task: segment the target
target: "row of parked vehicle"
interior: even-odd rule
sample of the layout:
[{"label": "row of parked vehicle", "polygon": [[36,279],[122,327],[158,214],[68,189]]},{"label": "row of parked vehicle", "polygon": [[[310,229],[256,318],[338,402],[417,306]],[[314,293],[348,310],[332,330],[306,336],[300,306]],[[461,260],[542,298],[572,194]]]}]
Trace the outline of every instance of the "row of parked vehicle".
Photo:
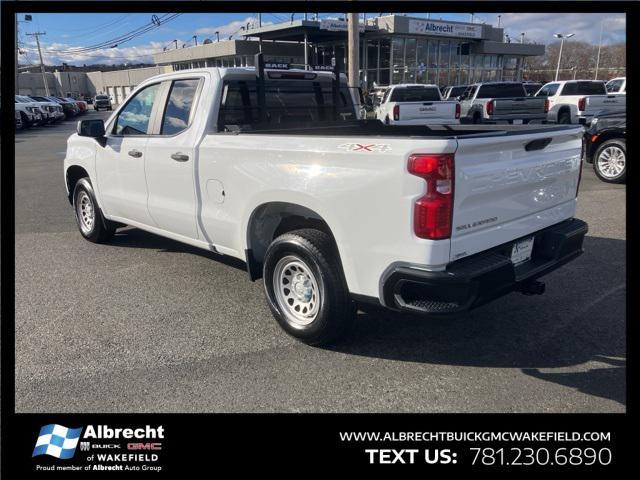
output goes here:
[{"label": "row of parked vehicle", "polygon": [[64,119],[70,119],[78,115],[86,113],[89,108],[89,104],[92,104],[95,110],[104,109],[111,110],[111,104],[110,97],[106,95],[97,95],[94,99],[83,100],[79,100],[68,97],[48,96],[37,96],[15,95],[15,125],[17,130],[19,130],[33,126],[38,126],[57,122]]},{"label": "row of parked vehicle", "polygon": [[378,119],[386,125],[448,125],[461,123],[482,124],[522,124],[537,123],[582,124],[589,131],[599,123],[608,125],[606,135],[589,135],[588,141],[590,154],[586,161],[592,161],[597,175],[604,181],[617,183],[624,181],[626,173],[625,164],[626,150],[624,137],[626,128],[626,78],[622,77],[608,81],[588,80],[555,81],[544,84],[529,82],[488,82],[439,88],[435,85],[415,84],[403,84],[375,88],[365,103],[370,112],[369,116]]}]

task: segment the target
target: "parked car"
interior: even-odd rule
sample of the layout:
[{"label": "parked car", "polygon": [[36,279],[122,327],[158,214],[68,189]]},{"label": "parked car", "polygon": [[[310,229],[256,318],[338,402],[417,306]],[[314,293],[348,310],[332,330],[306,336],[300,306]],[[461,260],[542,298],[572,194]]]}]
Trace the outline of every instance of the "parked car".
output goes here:
[{"label": "parked car", "polygon": [[523,85],[525,89],[527,96],[535,96],[536,92],[543,86],[543,84],[539,82],[523,82]]},{"label": "parked car", "polygon": [[54,102],[49,99],[45,97],[37,96],[22,96],[28,101],[36,102],[41,109],[42,110],[47,112],[50,118],[49,118],[52,123],[64,119],[64,114],[62,108],[58,103]]},{"label": "parked car", "polygon": [[606,89],[608,94],[626,94],[626,77],[618,77],[608,81],[606,84]]},{"label": "parked car", "polygon": [[460,98],[461,106],[461,119],[473,123],[495,123],[524,124],[534,121],[543,121],[546,117],[545,103],[543,99],[528,97],[522,83],[518,82],[488,82],[470,85]]},{"label": "parked car", "polygon": [[43,121],[43,114],[40,109],[35,102],[27,102],[19,100],[17,95],[15,101],[15,110],[21,116],[22,128],[30,127],[32,126],[41,124]]},{"label": "parked car", "polygon": [[58,103],[62,106],[65,117],[67,119],[74,117],[79,114],[79,107],[74,101],[70,101],[65,99],[61,97],[50,96],[46,97]]},{"label": "parked car", "polygon": [[582,127],[558,125],[512,126],[386,126],[377,121],[360,120],[344,75],[336,78],[332,72],[296,70],[256,72],[254,68],[208,68],[168,73],[144,80],[107,120],[91,119],[79,121],[77,132],[68,139],[64,165],[65,186],[81,235],[90,242],[106,242],[119,226],[130,225],[200,248],[245,260],[251,280],[262,277],[268,304],[277,321],[289,334],[311,344],[331,343],[340,337],[354,320],[357,302],[370,302],[397,311],[436,316],[457,315],[512,291],[539,295],[545,288],[538,278],[580,255],[588,225],[575,217],[581,166]]},{"label": "parked car", "polygon": [[102,95],[100,94],[95,96],[93,103],[94,110],[98,111],[101,109],[112,110],[112,106],[110,98],[108,95]]},{"label": "parked car", "polygon": [[612,112],[598,115],[592,121],[585,133],[585,161],[592,164],[596,175],[604,182],[613,183],[623,183],[626,179],[626,113]]},{"label": "parked car", "polygon": [[468,87],[467,85],[458,85],[456,86],[448,86],[443,89],[442,94],[442,98],[446,100],[457,100],[459,96],[463,94]]},{"label": "parked car", "polygon": [[626,96],[607,94],[605,82],[596,80],[571,80],[546,83],[536,94],[536,97],[544,97],[547,101],[547,117],[548,121],[565,124],[588,124],[599,111],[615,111],[624,112],[626,108]]},{"label": "parked car", "polygon": [[70,97],[66,97],[63,99],[74,103],[77,105],[78,109],[78,113],[82,114],[87,112],[88,110],[88,105],[85,101],[81,100],[74,99]]},{"label": "parked car", "polygon": [[437,85],[415,84],[399,84],[388,87],[376,109],[376,118],[387,125],[417,125],[440,124],[454,124],[459,123],[460,113],[460,104],[456,101],[443,101]]}]

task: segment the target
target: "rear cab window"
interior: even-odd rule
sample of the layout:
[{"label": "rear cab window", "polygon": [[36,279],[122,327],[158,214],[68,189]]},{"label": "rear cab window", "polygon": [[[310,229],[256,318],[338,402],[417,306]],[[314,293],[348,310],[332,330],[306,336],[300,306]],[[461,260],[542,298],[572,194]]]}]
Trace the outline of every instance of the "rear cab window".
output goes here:
[{"label": "rear cab window", "polygon": [[566,83],[563,88],[561,95],[569,96],[570,95],[606,95],[607,93],[604,82],[584,81],[574,82]]},{"label": "rear cab window", "polygon": [[[290,126],[302,123],[331,120],[333,113],[333,98],[332,85],[330,79],[302,80],[283,80],[265,79],[265,103],[264,120],[271,124],[286,124]],[[257,84],[256,80],[228,80],[224,82],[222,100],[218,122],[219,130],[224,131],[227,125],[247,125],[261,123],[260,110],[258,103]],[[343,82],[340,89],[338,103],[338,113],[341,120],[356,120],[355,109],[350,92]]]},{"label": "rear cab window", "polygon": [[516,83],[505,83],[501,84],[487,84],[481,85],[477,98],[499,98],[522,97],[527,95],[522,84]]},{"label": "rear cab window", "polygon": [[397,88],[394,88],[389,102],[424,102],[437,101],[441,100],[440,91],[435,87],[401,87]]}]

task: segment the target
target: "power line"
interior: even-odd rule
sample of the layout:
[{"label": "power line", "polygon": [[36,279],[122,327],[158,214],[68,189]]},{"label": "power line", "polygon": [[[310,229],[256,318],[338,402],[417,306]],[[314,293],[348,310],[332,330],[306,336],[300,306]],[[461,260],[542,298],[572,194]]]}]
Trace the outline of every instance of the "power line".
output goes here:
[{"label": "power line", "polygon": [[120,45],[159,27],[183,14],[164,14],[158,19],[160,23],[150,22],[131,31],[109,40],[85,47],[72,48],[60,50],[48,50],[49,52],[56,53],[79,53],[102,49],[107,47],[114,48]]}]

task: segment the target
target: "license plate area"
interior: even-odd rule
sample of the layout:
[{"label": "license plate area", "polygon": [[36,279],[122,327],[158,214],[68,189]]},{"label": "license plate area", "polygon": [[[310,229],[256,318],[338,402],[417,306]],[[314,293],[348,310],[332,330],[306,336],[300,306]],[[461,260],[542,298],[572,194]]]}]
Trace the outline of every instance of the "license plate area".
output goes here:
[{"label": "license plate area", "polygon": [[511,260],[514,266],[520,265],[530,260],[532,254],[534,242],[534,236],[516,242],[512,245],[511,252]]}]

